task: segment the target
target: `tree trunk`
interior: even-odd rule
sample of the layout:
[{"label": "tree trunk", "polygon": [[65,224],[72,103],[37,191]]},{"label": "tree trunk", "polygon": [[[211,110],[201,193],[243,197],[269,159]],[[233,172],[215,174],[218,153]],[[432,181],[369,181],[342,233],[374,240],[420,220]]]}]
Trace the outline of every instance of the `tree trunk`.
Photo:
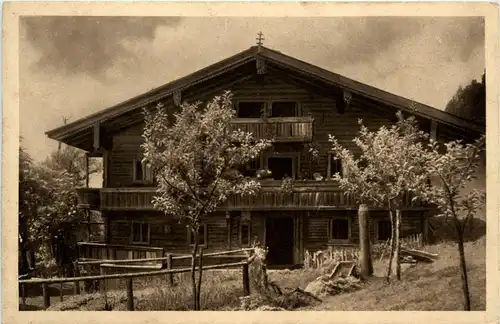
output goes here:
[{"label": "tree trunk", "polygon": [[470,295],[468,283],[467,267],[465,257],[464,247],[463,232],[460,228],[460,224],[457,218],[455,218],[455,231],[456,231],[458,247],[460,260],[460,269],[462,281],[463,294],[464,300],[464,311],[471,311],[470,300]]},{"label": "tree trunk", "polygon": [[400,258],[401,250],[401,238],[400,240],[401,232],[401,211],[398,207],[398,209],[396,209],[396,213],[395,240],[395,245],[396,249],[394,257],[396,264],[395,262],[396,268],[396,276],[397,280],[401,280],[401,262]]},{"label": "tree trunk", "polygon": [[199,310],[199,308],[197,296],[196,273],[196,257],[198,250],[198,231],[192,228],[191,227],[192,235],[194,235],[194,246],[192,252],[192,263],[191,272],[192,286],[194,309],[195,311]]},{"label": "tree trunk", "polygon": [[197,288],[197,298],[198,310],[201,310],[201,285],[202,281],[203,263],[203,248],[200,249],[199,264],[199,274]]},{"label": "tree trunk", "polygon": [[361,271],[361,276],[364,278],[370,277],[373,273],[373,266],[371,254],[371,248],[369,232],[368,226],[369,218],[369,212],[367,204],[361,204],[358,210],[359,232],[360,237]]},{"label": "tree trunk", "polygon": [[395,249],[395,232],[394,215],[392,209],[389,209],[389,214],[391,226],[391,230],[390,247],[390,251],[389,260],[386,278],[386,281],[389,283],[392,272],[392,268]]}]

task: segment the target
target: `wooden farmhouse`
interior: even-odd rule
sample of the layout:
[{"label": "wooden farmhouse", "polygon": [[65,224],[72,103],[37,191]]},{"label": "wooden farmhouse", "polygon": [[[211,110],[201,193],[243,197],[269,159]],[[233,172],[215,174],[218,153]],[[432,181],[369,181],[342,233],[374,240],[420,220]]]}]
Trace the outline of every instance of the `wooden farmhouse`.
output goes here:
[{"label": "wooden farmhouse", "polygon": [[[151,201],[155,193],[154,177],[141,162],[142,156],[141,148],[143,125],[142,107],[153,107],[159,102],[174,110],[181,102],[207,101],[226,90],[231,90],[237,115],[231,127],[253,132],[256,137],[274,136],[273,149],[263,154],[260,160],[247,167],[245,171],[253,172],[260,168],[270,168],[273,178],[261,180],[262,190],[258,195],[251,198],[232,197],[203,224],[201,242],[206,251],[228,250],[249,246],[255,239],[269,248],[268,261],[270,265],[287,266],[303,264],[305,250],[315,251],[333,246],[352,245],[358,243],[357,205],[347,198],[330,177],[337,172],[342,172],[342,162],[333,160],[330,152],[329,134],[335,135],[346,148],[357,149],[352,140],[359,130],[358,119],[362,119],[371,130],[394,122],[397,110],[416,116],[421,128],[434,138],[444,141],[458,139],[472,140],[484,133],[484,127],[445,112],[347,78],[274,50],[258,45],[198,71],[104,110],[47,132],[47,137],[88,152],[87,157],[102,158],[104,168],[102,188],[78,188],[80,207],[101,212],[105,220],[105,243],[90,245],[102,251],[86,250],[88,254],[97,253],[99,258],[132,258],[149,256],[157,251],[189,253],[193,244],[188,229],[153,208]],[[421,233],[426,237],[428,230],[428,219],[432,211],[425,206],[412,202],[409,195],[403,216],[402,236]],[[391,234],[387,211],[373,209],[370,213],[370,234],[373,242],[387,240]],[[293,193],[287,195],[280,190],[281,180],[286,174],[295,180]],[[308,151],[313,145],[319,149],[319,160],[312,161]]]}]

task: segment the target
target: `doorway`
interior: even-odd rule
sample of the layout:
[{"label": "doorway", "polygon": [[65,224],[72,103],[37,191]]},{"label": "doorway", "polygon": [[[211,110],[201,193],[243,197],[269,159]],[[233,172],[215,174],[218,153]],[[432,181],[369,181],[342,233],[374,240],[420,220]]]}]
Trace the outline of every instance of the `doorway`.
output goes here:
[{"label": "doorway", "polygon": [[289,216],[285,216],[271,217],[273,216],[266,218],[266,244],[268,248],[267,261],[270,266],[277,266],[294,265],[294,224],[293,217]]}]

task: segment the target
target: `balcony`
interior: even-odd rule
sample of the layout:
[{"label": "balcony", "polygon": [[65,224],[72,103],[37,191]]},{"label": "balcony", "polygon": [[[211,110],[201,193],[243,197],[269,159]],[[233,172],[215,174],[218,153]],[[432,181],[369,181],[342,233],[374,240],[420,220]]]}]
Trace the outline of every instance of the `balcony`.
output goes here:
[{"label": "balcony", "polygon": [[[224,206],[221,206],[220,210],[256,210],[263,209],[267,210],[300,209],[333,208],[344,208],[353,204],[334,182],[330,181],[297,181],[291,193],[284,193],[281,189],[281,181],[269,180],[265,180],[261,182],[262,189],[260,193],[254,196],[244,197],[230,197]],[[155,210],[151,202],[155,194],[156,188],[103,188],[101,191],[101,210]]]},{"label": "balcony", "polygon": [[235,131],[239,129],[245,132],[251,132],[256,139],[273,139],[274,142],[304,142],[311,141],[313,136],[313,124],[314,120],[310,117],[288,117],[284,118],[270,118],[265,121],[261,119],[236,119],[231,122],[230,130]]},{"label": "balcony", "polygon": [[[261,180],[261,192],[253,196],[231,196],[220,209],[226,211],[237,210],[312,210],[357,208],[356,202],[343,192],[334,181],[319,181],[307,180],[294,182],[291,192],[282,192],[280,180]],[[146,188],[104,188],[100,189],[88,188],[79,189],[79,207],[86,208],[91,207],[102,210],[128,210],[151,211],[155,210],[152,201],[157,189],[151,186]],[[412,195],[408,193],[405,197],[405,205],[407,209],[413,209],[424,207],[417,202],[412,202]],[[100,190],[100,195],[95,196]]]},{"label": "balcony", "polygon": [[77,205],[79,208],[88,209],[99,209],[100,207],[100,188],[77,188]]}]

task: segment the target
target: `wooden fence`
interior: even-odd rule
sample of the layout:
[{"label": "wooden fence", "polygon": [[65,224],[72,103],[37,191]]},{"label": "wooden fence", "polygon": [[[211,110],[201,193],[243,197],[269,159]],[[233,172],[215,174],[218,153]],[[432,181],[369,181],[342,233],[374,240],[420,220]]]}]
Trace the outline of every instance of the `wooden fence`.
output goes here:
[{"label": "wooden fence", "polygon": [[[106,288],[108,280],[117,279],[126,279],[127,303],[127,310],[134,310],[133,295],[133,279],[143,277],[165,275],[170,285],[173,285],[173,276],[177,274],[191,272],[191,267],[186,267],[175,269],[173,268],[174,260],[192,259],[191,255],[176,255],[178,256],[167,255],[166,257],[158,258],[127,260],[97,260],[78,262],[78,264],[99,265],[101,270],[100,275],[80,276],[65,278],[39,278],[23,280],[19,280],[20,292],[22,300],[22,305],[26,305],[26,285],[41,285],[42,289],[44,308],[46,309],[50,307],[50,297],[48,289],[49,284],[61,284],[60,301],[63,302],[63,294],[62,285],[65,283],[74,283],[74,294],[80,294],[80,282],[99,281],[106,305],[107,303]],[[212,265],[202,266],[203,270],[225,269],[242,267],[243,273],[243,292],[245,296],[250,295],[249,270],[249,265],[254,258],[240,255],[245,260],[237,262]],[[144,266],[141,268],[149,270],[130,273],[125,273],[107,274],[105,269],[119,268],[127,270],[140,269],[132,264],[137,263],[152,262],[152,260],[157,261],[161,261],[163,264],[162,268],[155,268],[150,265]],[[250,248],[213,253],[209,253],[202,256],[213,257],[244,252],[250,252],[255,249]],[[195,271],[199,271],[199,266],[197,266]]]},{"label": "wooden fence", "polygon": [[[338,263],[338,262],[351,261],[358,262],[360,256],[359,245],[354,245],[344,246],[340,245],[338,246],[332,246],[325,250],[320,250],[313,253],[306,250],[304,258],[304,268],[309,269],[321,269],[325,264]],[[402,248],[413,249],[417,250],[424,247],[423,235],[419,233],[402,238],[401,243]],[[372,245],[372,258],[376,258],[383,259],[384,257],[389,255],[389,241],[384,242]]]}]

